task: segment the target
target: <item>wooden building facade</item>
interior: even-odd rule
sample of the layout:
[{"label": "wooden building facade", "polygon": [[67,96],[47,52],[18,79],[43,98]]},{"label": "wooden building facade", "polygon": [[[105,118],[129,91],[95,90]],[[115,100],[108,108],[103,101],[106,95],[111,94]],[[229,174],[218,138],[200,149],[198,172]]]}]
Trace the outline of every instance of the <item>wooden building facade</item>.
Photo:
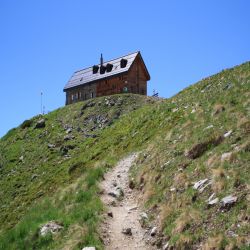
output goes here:
[{"label": "wooden building facade", "polygon": [[139,51],[131,54],[106,62],[103,61],[102,55],[100,60],[100,64],[75,72],[72,76],[69,81],[64,88],[64,92],[66,92],[66,105],[96,97],[104,96],[122,93],[132,93],[136,94],[147,95],[147,81],[150,80],[150,76],[145,64]]}]

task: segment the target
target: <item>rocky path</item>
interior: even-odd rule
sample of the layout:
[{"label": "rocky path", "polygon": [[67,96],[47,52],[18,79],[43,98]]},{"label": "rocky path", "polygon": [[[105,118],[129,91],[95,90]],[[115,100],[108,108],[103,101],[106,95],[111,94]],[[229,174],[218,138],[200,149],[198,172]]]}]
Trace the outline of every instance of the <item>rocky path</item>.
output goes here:
[{"label": "rocky path", "polygon": [[154,248],[146,242],[147,237],[139,222],[140,216],[141,214],[139,210],[138,199],[138,194],[129,188],[129,184],[128,171],[137,155],[133,154],[122,160],[117,164],[118,165],[105,175],[105,180],[100,184],[103,191],[101,199],[107,208],[107,216],[103,225],[102,230],[104,242],[107,250],[132,250],[136,249],[141,250],[152,250]]}]

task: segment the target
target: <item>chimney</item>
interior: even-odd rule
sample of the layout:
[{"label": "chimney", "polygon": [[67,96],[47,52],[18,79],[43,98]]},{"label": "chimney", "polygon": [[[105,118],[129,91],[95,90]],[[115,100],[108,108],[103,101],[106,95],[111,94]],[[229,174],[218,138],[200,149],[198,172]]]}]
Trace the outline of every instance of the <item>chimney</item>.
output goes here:
[{"label": "chimney", "polygon": [[120,61],[120,66],[121,68],[125,68],[127,64],[127,59],[123,59],[123,57]]},{"label": "chimney", "polygon": [[101,52],[100,64],[102,67],[103,63],[103,57]]},{"label": "chimney", "polygon": [[106,68],[107,72],[111,72],[113,67],[113,64],[107,63]]},{"label": "chimney", "polygon": [[94,65],[92,68],[93,74],[96,74],[98,71],[99,70],[99,66],[98,65]]}]

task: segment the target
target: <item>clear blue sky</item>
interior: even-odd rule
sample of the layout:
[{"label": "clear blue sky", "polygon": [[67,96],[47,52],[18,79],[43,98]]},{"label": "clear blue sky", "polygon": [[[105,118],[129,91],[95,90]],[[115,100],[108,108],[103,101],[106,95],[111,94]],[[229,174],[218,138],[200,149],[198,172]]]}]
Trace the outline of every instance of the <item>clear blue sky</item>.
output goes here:
[{"label": "clear blue sky", "polygon": [[44,92],[45,111],[51,111],[65,104],[65,96],[62,89],[74,71],[98,63],[102,51],[105,61],[135,51],[140,50],[151,75],[148,94],[151,95],[153,89],[159,90],[160,96],[170,97],[192,83],[221,70],[250,60],[250,1],[245,0],[171,0],[139,1],[133,0],[122,1],[112,0],[101,1],[65,0],[42,0],[38,1],[30,0],[0,0],[0,56],[1,60],[0,73],[0,136],[4,135],[8,130],[18,125],[24,120],[40,113],[40,91]]}]

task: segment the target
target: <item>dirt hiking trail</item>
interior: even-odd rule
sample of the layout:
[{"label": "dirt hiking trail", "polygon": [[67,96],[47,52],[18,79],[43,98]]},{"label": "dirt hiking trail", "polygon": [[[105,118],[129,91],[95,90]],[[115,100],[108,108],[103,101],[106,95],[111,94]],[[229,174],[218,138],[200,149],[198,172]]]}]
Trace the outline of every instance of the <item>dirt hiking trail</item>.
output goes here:
[{"label": "dirt hiking trail", "polygon": [[141,250],[151,250],[155,248],[146,242],[147,237],[145,231],[141,226],[139,222],[141,212],[139,209],[138,198],[138,194],[136,191],[129,189],[129,180],[128,173],[130,168],[137,156],[137,154],[132,154],[122,160],[104,176],[105,180],[100,185],[103,192],[101,198],[107,209],[107,216],[102,227],[102,233],[105,246],[105,249],[110,250],[132,250],[136,249]]}]

